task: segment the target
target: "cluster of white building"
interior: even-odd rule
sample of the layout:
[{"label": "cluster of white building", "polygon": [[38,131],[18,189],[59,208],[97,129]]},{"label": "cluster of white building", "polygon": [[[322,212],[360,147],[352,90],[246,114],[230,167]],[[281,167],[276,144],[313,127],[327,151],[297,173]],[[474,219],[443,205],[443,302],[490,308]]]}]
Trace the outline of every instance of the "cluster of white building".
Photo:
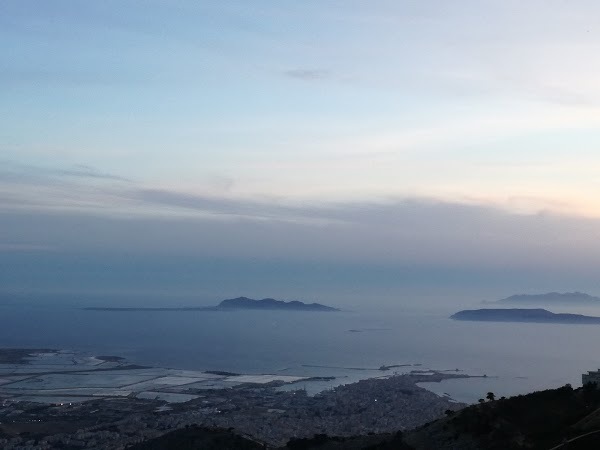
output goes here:
[{"label": "cluster of white building", "polygon": [[582,384],[585,385],[589,383],[595,383],[599,389],[600,387],[600,368],[599,370],[593,371],[588,371],[588,373],[582,375]]}]

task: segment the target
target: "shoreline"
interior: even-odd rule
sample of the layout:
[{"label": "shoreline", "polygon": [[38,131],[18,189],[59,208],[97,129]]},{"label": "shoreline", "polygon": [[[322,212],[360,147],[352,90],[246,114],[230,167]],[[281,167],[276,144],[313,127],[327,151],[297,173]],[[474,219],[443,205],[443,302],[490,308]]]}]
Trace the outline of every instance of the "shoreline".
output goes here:
[{"label": "shoreline", "polygon": [[[128,361],[126,357],[110,355],[94,355],[90,353],[64,349],[16,348],[0,348],[0,396],[13,383],[5,383],[11,376],[23,375],[36,376],[94,371],[97,375],[103,372],[147,370],[152,372],[161,371],[166,375],[170,372],[185,372],[189,377],[204,380],[208,378],[222,378],[224,388],[236,386],[243,383],[265,384],[283,391],[294,391],[294,386],[304,382],[304,390],[314,395],[345,385],[367,380],[387,378],[400,375],[418,377],[422,375],[428,378],[415,382],[436,382],[453,378],[476,378],[481,376],[475,375],[458,374],[459,369],[440,370],[423,368],[422,363],[394,364],[384,364],[379,367],[343,367],[309,364],[302,364],[298,368],[331,369],[335,372],[340,370],[369,375],[354,377],[346,374],[310,373],[301,374],[278,371],[255,373],[244,373],[240,371],[183,369],[150,365],[141,365]],[[61,359],[60,363],[53,362],[50,366],[34,359],[41,356],[47,358],[53,355]],[[13,368],[18,372],[11,374],[6,365],[21,366]],[[408,371],[400,372],[392,369],[408,369],[414,368]],[[80,387],[72,386],[68,391],[76,391]],[[94,397],[102,397],[102,392],[97,392]],[[123,386],[111,386],[110,389],[118,389]],[[104,387],[96,386],[99,391]],[[34,395],[41,395],[37,391]],[[437,395],[436,391],[430,391]],[[56,391],[64,388],[60,387]]]},{"label": "shoreline", "polygon": [[[221,375],[195,371],[135,366],[118,357],[103,359],[70,351],[55,351],[28,355],[24,364],[0,364],[0,400],[4,406],[0,413],[0,432],[11,434],[11,439],[21,439],[14,433],[26,430],[41,439],[59,444],[77,439],[94,440],[110,448],[123,448],[129,444],[159,436],[171,430],[192,425],[229,427],[271,445],[283,445],[292,437],[308,437],[321,433],[344,436],[411,429],[442,416],[446,410],[457,410],[467,405],[451,401],[417,385],[419,382],[471,377],[465,374],[432,373],[392,374],[336,386],[309,397],[305,389],[277,390],[282,386],[297,386],[309,378],[289,375]],[[67,430],[57,433],[57,429]]]}]

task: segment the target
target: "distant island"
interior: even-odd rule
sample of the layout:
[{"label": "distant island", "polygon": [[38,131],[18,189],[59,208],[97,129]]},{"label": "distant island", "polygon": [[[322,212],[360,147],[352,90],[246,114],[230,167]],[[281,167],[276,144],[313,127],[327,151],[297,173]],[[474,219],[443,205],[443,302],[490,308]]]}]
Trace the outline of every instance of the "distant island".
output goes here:
[{"label": "distant island", "polygon": [[201,307],[85,307],[84,310],[99,311],[217,311],[240,310],[277,310],[300,311],[313,311],[326,312],[339,311],[339,309],[317,303],[306,303],[299,301],[289,301],[289,302],[267,298],[260,300],[251,299],[246,297],[238,297],[238,298],[223,300],[217,306]]},{"label": "distant island", "polygon": [[240,297],[233,299],[224,300],[216,307],[219,309],[243,309],[278,310],[289,310],[312,311],[339,311],[339,309],[317,303],[304,303],[300,301],[291,301],[287,302],[270,298],[266,298],[261,300],[256,300],[245,297]]},{"label": "distant island", "polygon": [[585,306],[596,305],[600,306],[600,298],[581,292],[569,292],[565,293],[551,292],[550,293],[538,294],[518,294],[496,301],[483,303],[521,305],[535,305],[539,306],[552,305],[570,305]]},{"label": "distant island", "polygon": [[600,317],[588,316],[578,314],[554,313],[544,309],[480,309],[476,310],[462,310],[449,317],[455,320],[472,321],[511,322],[546,323],[581,324],[600,324]]}]

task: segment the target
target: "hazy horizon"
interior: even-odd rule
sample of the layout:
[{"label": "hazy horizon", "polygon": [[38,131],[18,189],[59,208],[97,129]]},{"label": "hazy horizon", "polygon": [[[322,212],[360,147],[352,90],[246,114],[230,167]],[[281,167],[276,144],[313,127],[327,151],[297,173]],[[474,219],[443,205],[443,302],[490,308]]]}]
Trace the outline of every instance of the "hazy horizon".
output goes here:
[{"label": "hazy horizon", "polygon": [[346,305],[460,304],[461,300],[492,300],[513,294],[579,290],[600,295],[600,284],[595,269],[600,263],[600,202],[597,197],[600,141],[599,30],[594,21],[600,6],[589,2],[506,1],[485,3],[466,0],[455,2],[306,2],[284,5],[274,2],[212,4],[204,2],[55,2],[5,1],[0,6],[0,35],[10,51],[0,56],[3,121],[0,125],[0,286],[4,292],[115,294],[186,296],[207,300],[236,296],[294,298]]}]

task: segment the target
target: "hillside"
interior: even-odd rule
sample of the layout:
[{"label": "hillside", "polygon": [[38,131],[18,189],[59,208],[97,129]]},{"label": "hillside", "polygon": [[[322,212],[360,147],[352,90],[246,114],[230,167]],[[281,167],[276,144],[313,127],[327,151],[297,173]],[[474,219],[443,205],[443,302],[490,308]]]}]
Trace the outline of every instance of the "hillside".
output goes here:
[{"label": "hillside", "polygon": [[[153,440],[135,445],[130,450],[170,450],[174,449],[183,450],[255,450],[269,448],[251,439],[237,435],[232,429],[207,428],[195,426],[173,431]],[[317,435],[309,439],[292,439],[281,450],[309,450],[313,449],[326,450],[413,450],[403,441],[402,432],[391,434],[381,434],[350,437],[332,437],[324,435]]]},{"label": "hillside", "polygon": [[197,449],[208,450],[259,450],[265,448],[262,444],[238,435],[230,430],[215,428],[208,428],[192,426],[177,430],[143,443],[130,447],[131,450],[167,450],[171,449],[186,450],[193,450]]},{"label": "hillside", "polygon": [[[509,449],[548,449],[560,444],[565,440],[596,430],[600,430],[600,391],[589,387],[574,390],[567,385],[561,388],[536,392],[530,394],[486,402],[468,407],[456,413],[407,433],[405,439],[407,443],[416,449],[436,448],[441,449],[488,449],[492,450]],[[596,445],[582,448],[600,448],[600,433],[579,441],[580,445],[588,445],[593,441]],[[571,450],[577,448],[575,442],[567,447]]]}]

